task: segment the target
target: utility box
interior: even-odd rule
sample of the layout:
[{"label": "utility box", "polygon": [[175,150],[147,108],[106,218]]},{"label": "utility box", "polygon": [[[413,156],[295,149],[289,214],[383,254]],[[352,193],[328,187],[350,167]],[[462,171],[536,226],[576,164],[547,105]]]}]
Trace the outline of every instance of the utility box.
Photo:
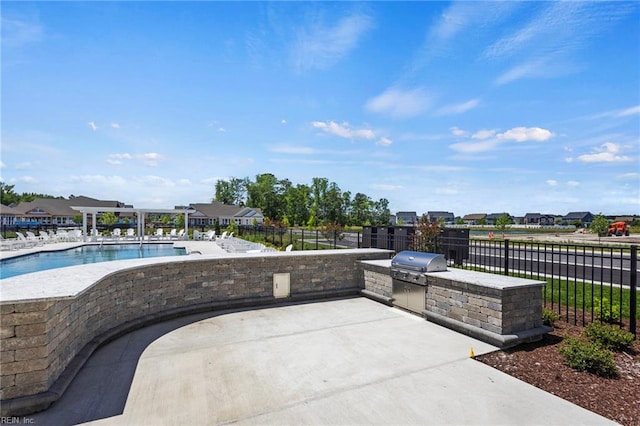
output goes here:
[{"label": "utility box", "polygon": [[446,259],[457,265],[462,265],[464,260],[469,260],[469,228],[445,228],[441,230],[439,237],[439,246]]},{"label": "utility box", "polygon": [[282,298],[290,296],[290,273],[273,273],[273,294],[275,298]]}]

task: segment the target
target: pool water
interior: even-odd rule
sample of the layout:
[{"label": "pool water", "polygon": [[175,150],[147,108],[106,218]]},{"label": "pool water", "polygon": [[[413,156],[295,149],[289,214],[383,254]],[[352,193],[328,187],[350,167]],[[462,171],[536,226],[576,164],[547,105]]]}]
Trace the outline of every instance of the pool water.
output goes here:
[{"label": "pool water", "polygon": [[186,255],[185,248],[176,249],[170,244],[121,244],[116,245],[86,246],[60,251],[36,253],[0,261],[0,279],[7,278],[24,274],[63,267],[117,260]]}]

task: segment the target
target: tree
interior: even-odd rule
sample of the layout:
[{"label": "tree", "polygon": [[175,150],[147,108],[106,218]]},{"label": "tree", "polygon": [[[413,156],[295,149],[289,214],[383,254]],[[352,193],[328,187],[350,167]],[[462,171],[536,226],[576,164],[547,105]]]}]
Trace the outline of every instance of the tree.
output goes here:
[{"label": "tree", "polygon": [[248,183],[248,179],[232,178],[228,180],[218,180],[215,185],[215,196],[213,201],[218,201],[230,205],[244,205],[246,194],[246,184]]},{"label": "tree", "polygon": [[284,215],[288,220],[290,225],[306,225],[310,217],[311,191],[310,187],[306,185],[287,186],[284,195]]},{"label": "tree", "polygon": [[311,186],[312,192],[311,216],[313,219],[313,227],[319,223],[323,223],[326,218],[326,207],[325,203],[328,184],[328,179],[313,177]]},{"label": "tree", "polygon": [[351,204],[350,214],[350,218],[349,223],[352,225],[361,226],[370,225],[372,221],[372,202],[370,198],[366,195],[362,193],[356,193]]},{"label": "tree", "polygon": [[114,212],[104,212],[100,217],[99,223],[104,224],[104,225],[111,226],[117,223],[118,222],[118,218],[115,214]]},{"label": "tree", "polygon": [[382,198],[373,204],[372,225],[381,226],[385,226],[389,224],[391,213],[388,207],[389,202],[386,198]]},{"label": "tree", "polygon": [[14,192],[14,185],[8,185],[5,183],[0,181],[0,203],[7,206],[16,203],[20,202],[20,196]]},{"label": "tree", "polygon": [[417,226],[416,231],[412,239],[410,247],[412,250],[426,252],[436,252],[437,238],[440,233],[440,227],[438,223],[431,223],[426,214],[423,214],[420,219]]},{"label": "tree", "polygon": [[599,238],[606,235],[608,230],[609,222],[604,215],[600,214],[595,215],[589,227],[592,232],[597,234]]},{"label": "tree", "polygon": [[513,224],[513,220],[509,215],[505,214],[504,214],[497,218],[495,223],[496,227],[499,231],[504,232],[509,226],[509,225]]}]

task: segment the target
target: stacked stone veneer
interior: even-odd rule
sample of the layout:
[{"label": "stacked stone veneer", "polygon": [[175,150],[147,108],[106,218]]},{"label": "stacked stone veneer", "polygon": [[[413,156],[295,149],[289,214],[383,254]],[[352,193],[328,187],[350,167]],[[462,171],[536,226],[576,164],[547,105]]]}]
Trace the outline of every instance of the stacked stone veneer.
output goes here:
[{"label": "stacked stone veneer", "polygon": [[[425,288],[425,309],[421,314],[428,320],[503,348],[538,339],[551,329],[542,324],[542,288],[545,282],[452,268],[446,271],[427,273],[427,284]],[[365,284],[364,295],[393,303],[392,282],[389,271],[390,261],[363,261]]]},{"label": "stacked stone veneer", "polygon": [[[145,324],[178,315],[212,309],[267,304],[285,300],[301,300],[359,293],[363,285],[363,271],[359,260],[389,258],[389,252],[381,250],[363,249],[280,253],[183,260],[171,260],[123,269],[100,277],[80,292],[62,297],[13,300],[0,299],[0,359],[2,416],[26,414],[45,408],[58,398],[77,371],[95,348],[111,338]],[[290,297],[276,300],[273,295],[273,273],[290,273]],[[35,282],[33,286],[48,286],[48,282]],[[72,271],[66,279],[74,280]]]}]

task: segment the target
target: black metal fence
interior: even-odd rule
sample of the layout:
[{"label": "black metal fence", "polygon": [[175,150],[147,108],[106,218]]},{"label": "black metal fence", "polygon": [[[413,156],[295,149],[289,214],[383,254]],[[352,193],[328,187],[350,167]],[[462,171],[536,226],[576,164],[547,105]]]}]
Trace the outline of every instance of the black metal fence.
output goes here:
[{"label": "black metal fence", "polygon": [[464,268],[545,281],[544,296],[545,307],[555,312],[568,322],[584,325],[594,321],[616,323],[629,329],[632,333],[637,334],[638,300],[638,276],[637,245],[606,246],[591,244],[557,243],[530,241],[512,241],[508,239],[477,239],[450,237],[437,235],[429,237],[414,236],[406,241],[385,242],[386,247],[406,247],[412,250],[432,252],[444,254],[450,265]]},{"label": "black metal fence", "polygon": [[589,244],[559,243],[528,241],[514,241],[507,239],[470,239],[468,233],[443,233],[432,236],[405,235],[396,233],[379,234],[374,238],[367,238],[359,233],[262,227],[239,227],[238,236],[250,240],[254,238],[283,248],[289,245],[295,250],[309,250],[343,248],[381,248],[395,251],[412,250],[444,254],[451,266],[544,281],[544,306],[561,316],[567,322],[584,325],[597,320],[619,324],[637,335],[638,299],[638,274],[637,245],[612,247]]},{"label": "black metal fence", "polygon": [[244,239],[265,242],[283,248],[291,244],[294,250],[311,250],[345,248],[356,248],[360,247],[361,233],[345,233],[332,230],[324,232],[319,230],[310,230],[286,228],[247,226],[239,226],[237,236]]}]

